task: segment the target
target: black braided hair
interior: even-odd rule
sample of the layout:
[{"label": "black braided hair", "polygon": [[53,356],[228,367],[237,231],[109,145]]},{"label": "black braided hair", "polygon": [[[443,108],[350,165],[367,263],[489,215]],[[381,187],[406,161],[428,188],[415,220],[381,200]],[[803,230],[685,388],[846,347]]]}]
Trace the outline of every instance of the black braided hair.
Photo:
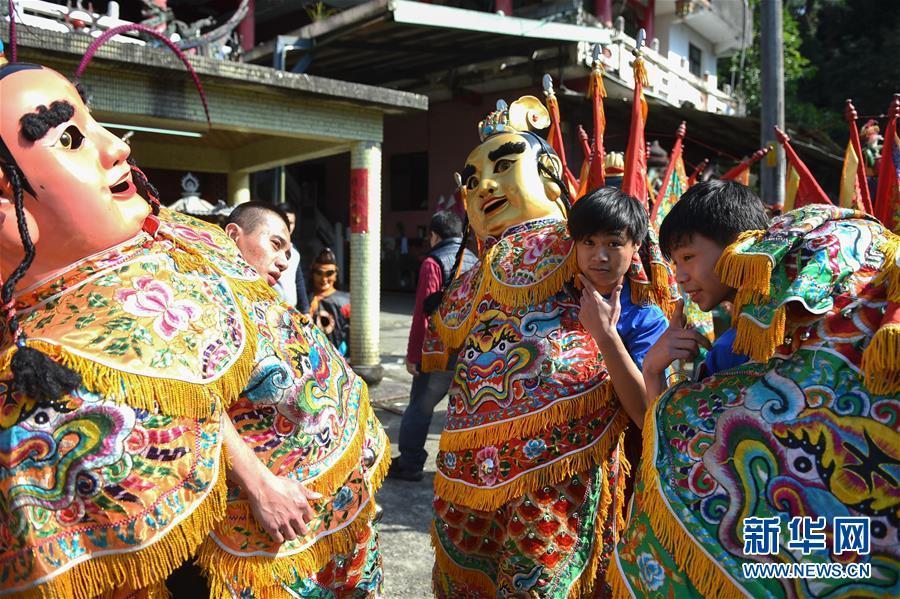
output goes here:
[{"label": "black braided hair", "polygon": [[423,309],[426,315],[431,315],[435,313],[440,306],[446,291],[450,284],[458,277],[464,255],[468,245],[472,230],[469,224],[468,217],[466,216],[463,223],[463,233],[451,273],[451,277],[449,281],[443,281],[441,289],[428,295],[423,301]]},{"label": "black braided hair", "polygon": [[7,327],[12,339],[18,347],[11,360],[12,382],[13,390],[24,393],[28,397],[40,401],[54,401],[78,387],[82,381],[81,376],[64,365],[57,363],[39,350],[27,346],[25,334],[21,329],[13,304],[13,295],[16,285],[31,265],[35,256],[35,248],[28,230],[24,207],[24,196],[21,172],[15,164],[0,163],[0,168],[10,182],[19,233],[25,253],[24,258],[4,283],[0,292],[0,300],[7,311]]},{"label": "black braided hair", "polygon": [[137,192],[151,207],[154,216],[158,216],[160,211],[161,203],[159,199],[159,193],[157,189],[137,165],[130,155],[126,162],[130,165],[132,177],[136,187]]}]

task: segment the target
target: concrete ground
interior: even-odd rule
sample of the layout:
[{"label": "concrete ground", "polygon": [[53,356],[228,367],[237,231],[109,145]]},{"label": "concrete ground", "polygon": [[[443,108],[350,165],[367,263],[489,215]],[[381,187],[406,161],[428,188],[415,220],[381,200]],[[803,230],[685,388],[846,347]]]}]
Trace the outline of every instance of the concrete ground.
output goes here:
[{"label": "concrete ground", "polygon": [[[385,573],[384,596],[388,599],[423,599],[431,597],[431,570],[433,562],[433,552],[430,541],[431,505],[433,496],[434,460],[446,410],[446,399],[436,408],[426,446],[429,456],[424,480],[416,483],[387,479],[376,498],[385,510],[379,531]],[[397,444],[402,412],[407,404],[411,378],[405,367],[406,346],[414,301],[414,295],[383,293],[380,326],[381,359],[385,374],[381,383],[368,390],[377,415],[387,431],[392,443],[393,455],[398,453]]]}]

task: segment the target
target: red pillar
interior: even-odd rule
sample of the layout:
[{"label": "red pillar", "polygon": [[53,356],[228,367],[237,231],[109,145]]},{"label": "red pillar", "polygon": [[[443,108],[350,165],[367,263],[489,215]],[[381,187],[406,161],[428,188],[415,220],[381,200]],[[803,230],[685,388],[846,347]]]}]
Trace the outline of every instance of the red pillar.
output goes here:
[{"label": "red pillar", "polygon": [[607,27],[611,27],[613,23],[612,8],[612,0],[595,0],[594,7],[595,5],[595,14],[599,22]]},{"label": "red pillar", "polygon": [[501,11],[507,16],[512,16],[513,9],[513,5],[512,0],[495,0],[495,11]]},{"label": "red pillar", "polygon": [[[244,51],[252,49],[255,45],[255,0],[250,0],[247,14],[238,26],[238,31],[241,41],[241,45]],[[237,0],[238,7],[240,4],[240,0]]]}]

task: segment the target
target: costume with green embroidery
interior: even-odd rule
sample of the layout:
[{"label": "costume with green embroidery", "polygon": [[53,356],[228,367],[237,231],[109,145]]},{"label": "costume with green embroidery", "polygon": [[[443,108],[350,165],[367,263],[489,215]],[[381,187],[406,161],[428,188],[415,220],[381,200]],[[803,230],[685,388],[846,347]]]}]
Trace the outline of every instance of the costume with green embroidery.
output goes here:
[{"label": "costume with green embroidery", "polygon": [[[769,230],[744,233],[721,257],[716,270],[725,283],[737,289],[734,351],[750,355],[752,362],[724,371],[695,384],[685,383],[667,391],[657,402],[645,424],[643,461],[629,524],[613,558],[608,579],[618,596],[725,597],[832,597],[897,596],[900,592],[900,484],[900,367],[898,239],[872,218],[850,210],[816,205],[793,211],[776,220]],[[845,566],[869,565],[871,577],[766,578],[745,576],[746,564],[788,565],[802,563],[818,564],[832,573]],[[836,540],[838,518],[859,518],[868,522],[871,545],[843,551]],[[777,541],[765,552],[757,550],[753,528],[765,519],[774,524]],[[798,535],[797,523],[808,516],[812,529]],[[803,544],[805,538],[817,540],[812,548]]]}]

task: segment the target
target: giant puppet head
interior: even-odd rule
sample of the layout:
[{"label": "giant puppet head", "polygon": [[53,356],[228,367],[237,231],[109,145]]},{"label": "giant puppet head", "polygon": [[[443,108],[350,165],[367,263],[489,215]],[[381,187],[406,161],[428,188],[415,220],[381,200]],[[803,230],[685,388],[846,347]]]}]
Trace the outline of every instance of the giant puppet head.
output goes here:
[{"label": "giant puppet head", "polygon": [[524,96],[508,107],[504,101],[498,101],[497,109],[478,125],[482,143],[471,152],[462,173],[462,184],[465,188],[466,208],[469,223],[478,238],[499,237],[508,227],[533,219],[551,216],[565,217],[565,209],[561,197],[564,186],[561,181],[562,164],[548,143],[533,131],[546,128],[550,123],[549,114],[541,102],[533,96]]},{"label": "giant puppet head", "polygon": [[15,187],[11,179],[17,177],[23,194],[22,209],[35,250],[34,260],[21,280],[22,285],[37,281],[78,260],[127,240],[139,232],[152,207],[138,192],[128,160],[130,147],[97,123],[92,117],[75,86],[57,72],[37,65],[14,63],[0,67],[0,163],[3,167],[0,177],[0,271],[5,279],[22,261],[24,252],[17,221]]}]

